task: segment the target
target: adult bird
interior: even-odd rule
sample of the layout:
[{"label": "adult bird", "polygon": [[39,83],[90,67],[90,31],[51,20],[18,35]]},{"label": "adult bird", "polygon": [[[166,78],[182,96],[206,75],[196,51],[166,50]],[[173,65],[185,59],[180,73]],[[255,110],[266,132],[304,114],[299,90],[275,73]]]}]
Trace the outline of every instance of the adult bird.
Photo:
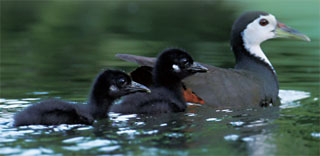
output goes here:
[{"label": "adult bird", "polygon": [[14,117],[14,126],[37,125],[47,125],[70,124],[92,124],[95,119],[103,118],[107,116],[108,111],[114,100],[122,96],[133,93],[138,92],[150,92],[150,90],[144,86],[140,84],[133,82],[129,76],[125,73],[121,71],[115,70],[105,70],[98,75],[93,83],[88,102],[88,104],[77,104],[65,101],[55,99],[43,101],[39,103],[31,105],[22,111],[17,113]]},{"label": "adult bird", "polygon": [[[209,69],[208,74],[196,74],[184,80],[184,84],[194,92],[206,102],[216,108],[236,108],[258,106],[266,106],[279,103],[278,92],[279,94],[279,88],[277,74],[271,63],[262,50],[260,44],[265,41],[274,38],[291,38],[308,41],[311,41],[307,36],[295,30],[276,20],[275,16],[266,12],[256,11],[250,11],[242,14],[233,24],[231,34],[231,48],[234,54],[236,62],[234,69],[229,69],[221,68],[209,65],[203,65]],[[122,54],[118,54],[117,57],[124,60],[137,63],[144,66],[153,66],[155,59],[147,57]]]}]

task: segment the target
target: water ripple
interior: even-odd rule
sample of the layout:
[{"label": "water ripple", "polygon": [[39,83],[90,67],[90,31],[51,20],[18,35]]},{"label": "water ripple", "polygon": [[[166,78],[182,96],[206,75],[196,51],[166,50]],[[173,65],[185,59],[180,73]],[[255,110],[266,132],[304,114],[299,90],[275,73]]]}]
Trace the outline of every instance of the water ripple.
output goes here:
[{"label": "water ripple", "polygon": [[78,144],[74,146],[70,146],[62,147],[65,149],[74,151],[83,150],[89,150],[89,149],[98,147],[107,145],[111,144],[111,141],[109,140],[95,139],[97,140],[95,140],[79,143]]},{"label": "water ripple", "polygon": [[239,135],[233,134],[225,136],[224,135],[224,139],[228,141],[236,141],[239,137]]},{"label": "water ripple", "polygon": [[245,123],[241,121],[234,121],[229,123],[232,125],[235,126],[241,126]]},{"label": "water ripple", "polygon": [[221,121],[223,119],[213,118],[210,118],[206,119],[206,121]]},{"label": "water ripple", "polygon": [[320,140],[320,133],[313,132],[312,134],[311,132],[311,136],[317,138],[319,138]]},{"label": "water ripple", "polygon": [[76,143],[81,141],[85,139],[85,137],[80,136],[82,137],[69,138],[62,141],[64,143]]}]

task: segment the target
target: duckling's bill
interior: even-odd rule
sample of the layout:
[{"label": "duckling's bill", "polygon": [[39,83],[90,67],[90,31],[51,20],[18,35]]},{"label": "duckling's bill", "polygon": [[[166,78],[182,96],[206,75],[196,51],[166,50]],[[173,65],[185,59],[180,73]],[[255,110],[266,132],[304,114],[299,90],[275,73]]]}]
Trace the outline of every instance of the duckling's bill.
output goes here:
[{"label": "duckling's bill", "polygon": [[133,92],[144,92],[151,93],[151,90],[145,86],[139,83],[133,81],[132,80],[131,85],[127,86],[126,89],[127,91],[132,93]]},{"label": "duckling's bill", "polygon": [[200,64],[196,62],[195,61],[192,65],[187,68],[187,70],[188,70],[192,72],[207,72],[208,70],[209,69]]}]

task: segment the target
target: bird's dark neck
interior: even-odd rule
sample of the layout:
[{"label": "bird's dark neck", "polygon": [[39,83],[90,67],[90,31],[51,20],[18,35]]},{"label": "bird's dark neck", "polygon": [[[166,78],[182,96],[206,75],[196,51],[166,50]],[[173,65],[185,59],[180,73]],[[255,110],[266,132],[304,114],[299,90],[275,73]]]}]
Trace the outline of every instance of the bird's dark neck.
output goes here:
[{"label": "bird's dark neck", "polygon": [[173,84],[169,86],[160,86],[166,88],[172,92],[173,95],[174,93],[175,97],[179,97],[180,99],[180,96],[182,100],[183,99],[182,96],[182,83],[181,82],[179,83]]},{"label": "bird's dark neck", "polygon": [[173,94],[174,94],[175,97],[179,98],[180,101],[184,103],[185,102],[183,97],[182,94],[182,84],[181,79],[176,77],[172,75],[167,71],[154,70],[153,72],[154,78],[153,76],[154,87],[158,87],[165,88]]},{"label": "bird's dark neck", "polygon": [[102,92],[98,89],[94,87],[91,92],[89,98],[88,104],[91,115],[96,119],[98,118],[102,118],[106,117],[107,113],[109,109],[109,108],[112,104],[115,99],[116,98],[110,97],[106,97],[106,93],[100,93]]},{"label": "bird's dark neck", "polygon": [[178,77],[171,72],[173,71],[169,71],[167,70],[171,68],[166,66],[167,65],[160,64],[156,64],[156,65],[152,72],[153,77],[153,81],[156,87],[157,86],[161,86],[170,88],[174,87],[181,84],[181,78]]},{"label": "bird's dark neck", "polygon": [[[236,42],[234,41],[231,42],[233,51],[236,59],[236,62],[235,69],[239,69],[248,71],[254,74],[260,78],[264,83],[264,87],[267,88],[271,87],[277,90],[278,90],[278,82],[276,73],[268,59],[266,57],[264,58],[259,57],[259,55],[255,55],[257,52],[261,54],[262,52],[263,56],[265,56],[261,49],[259,44],[257,47],[252,47],[244,46],[244,44],[242,40]],[[256,50],[258,51],[253,51]]]}]

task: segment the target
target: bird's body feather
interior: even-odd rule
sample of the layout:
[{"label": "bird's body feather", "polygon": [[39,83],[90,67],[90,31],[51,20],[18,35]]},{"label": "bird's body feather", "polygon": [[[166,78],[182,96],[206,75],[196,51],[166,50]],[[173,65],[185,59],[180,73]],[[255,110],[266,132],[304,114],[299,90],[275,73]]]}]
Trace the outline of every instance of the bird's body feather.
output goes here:
[{"label": "bird's body feather", "polygon": [[14,119],[15,121],[15,126],[32,125],[48,125],[69,124],[92,124],[93,120],[93,118],[90,114],[90,113],[86,111],[87,107],[87,105],[81,104],[74,104],[59,100],[53,99],[51,100],[47,100],[33,105],[27,108],[23,111],[15,115]]},{"label": "bird's body feather", "polygon": [[141,114],[155,114],[162,113],[181,112],[185,111],[186,107],[186,106],[185,102],[181,100],[182,98],[181,96],[177,98],[177,94],[166,88],[158,88],[154,89],[151,87],[152,92],[148,94],[144,93],[137,93],[126,96],[123,101],[119,104],[112,105],[111,109],[110,107],[110,112],[114,112],[126,114],[134,113]]}]

